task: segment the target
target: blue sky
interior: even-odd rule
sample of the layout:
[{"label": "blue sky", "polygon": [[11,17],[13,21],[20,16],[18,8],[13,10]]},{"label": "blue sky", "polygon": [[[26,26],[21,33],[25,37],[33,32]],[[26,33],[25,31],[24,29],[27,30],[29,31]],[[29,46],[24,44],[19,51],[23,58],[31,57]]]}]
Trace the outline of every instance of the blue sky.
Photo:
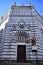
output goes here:
[{"label": "blue sky", "polygon": [[29,1],[30,2],[34,5],[35,9],[39,12],[39,14],[43,15],[43,0],[0,0],[0,17],[5,14],[13,3],[16,2],[17,5],[20,5],[22,2],[24,5],[28,5]]}]

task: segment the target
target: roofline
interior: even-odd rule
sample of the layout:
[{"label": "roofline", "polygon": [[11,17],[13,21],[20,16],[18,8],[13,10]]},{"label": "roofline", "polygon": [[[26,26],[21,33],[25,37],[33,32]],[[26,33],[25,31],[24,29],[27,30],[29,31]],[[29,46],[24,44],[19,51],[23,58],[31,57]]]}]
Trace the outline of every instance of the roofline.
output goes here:
[{"label": "roofline", "polygon": [[42,17],[34,7],[35,6],[31,6],[27,5],[29,6],[11,6],[9,10],[2,16],[0,25],[8,18],[9,14],[8,14],[10,9],[12,9],[14,7],[23,7],[21,8],[25,7],[28,7],[32,9],[33,8],[39,16],[43,19]]}]

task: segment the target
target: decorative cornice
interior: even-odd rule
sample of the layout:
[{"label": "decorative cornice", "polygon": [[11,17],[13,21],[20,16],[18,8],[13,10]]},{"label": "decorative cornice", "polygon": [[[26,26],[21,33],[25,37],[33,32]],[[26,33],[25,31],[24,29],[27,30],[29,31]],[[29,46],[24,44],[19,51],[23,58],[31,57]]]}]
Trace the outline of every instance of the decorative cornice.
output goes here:
[{"label": "decorative cornice", "polygon": [[[17,17],[15,16],[22,17],[32,17],[31,13],[30,15],[14,15],[8,14],[11,12],[8,11],[2,18],[0,25],[10,16],[12,16]],[[30,8],[31,8],[32,7],[34,10],[43,21],[43,17],[39,14],[31,3],[27,6],[23,6],[23,7]],[[21,6],[16,6],[16,2],[15,4],[14,2],[13,7],[14,9],[15,5],[17,9],[17,7],[20,8],[18,7],[22,8]],[[24,9],[24,11],[25,11],[25,10]],[[35,14],[35,16],[36,16],[36,15]],[[30,6],[31,6],[31,7],[30,7]]]}]

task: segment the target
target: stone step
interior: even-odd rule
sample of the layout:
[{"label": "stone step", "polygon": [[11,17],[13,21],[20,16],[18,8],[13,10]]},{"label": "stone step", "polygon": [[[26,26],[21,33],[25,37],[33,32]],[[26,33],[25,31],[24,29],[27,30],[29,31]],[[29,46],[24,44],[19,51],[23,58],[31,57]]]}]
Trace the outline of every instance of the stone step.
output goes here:
[{"label": "stone step", "polygon": [[30,65],[30,63],[13,63],[10,65]]}]

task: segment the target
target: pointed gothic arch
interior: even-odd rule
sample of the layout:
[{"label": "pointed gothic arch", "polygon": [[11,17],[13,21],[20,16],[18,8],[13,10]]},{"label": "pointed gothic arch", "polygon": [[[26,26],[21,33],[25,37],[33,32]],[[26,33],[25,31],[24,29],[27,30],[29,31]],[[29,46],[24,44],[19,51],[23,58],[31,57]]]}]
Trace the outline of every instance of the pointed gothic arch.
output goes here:
[{"label": "pointed gothic arch", "polygon": [[28,26],[27,25],[22,18],[21,18],[19,22],[18,23],[19,28],[20,26],[21,25],[24,27]]}]

